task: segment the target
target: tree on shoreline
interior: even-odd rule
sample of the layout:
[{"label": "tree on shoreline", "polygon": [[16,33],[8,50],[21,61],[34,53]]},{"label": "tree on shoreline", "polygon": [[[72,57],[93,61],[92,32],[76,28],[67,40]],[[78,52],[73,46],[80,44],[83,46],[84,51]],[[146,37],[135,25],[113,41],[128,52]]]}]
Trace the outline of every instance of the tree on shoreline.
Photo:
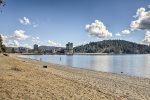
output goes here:
[{"label": "tree on shoreline", "polygon": [[0,53],[3,52],[7,51],[6,50],[6,48],[4,44],[3,46],[3,41],[1,35],[0,36]]}]

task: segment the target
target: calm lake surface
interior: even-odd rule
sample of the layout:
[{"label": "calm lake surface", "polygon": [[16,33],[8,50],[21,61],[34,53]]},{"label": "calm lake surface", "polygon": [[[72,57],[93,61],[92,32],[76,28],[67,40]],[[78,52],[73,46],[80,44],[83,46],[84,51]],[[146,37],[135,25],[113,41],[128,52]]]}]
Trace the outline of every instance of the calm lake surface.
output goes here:
[{"label": "calm lake surface", "polygon": [[42,61],[57,64],[66,65],[69,67],[74,67],[88,69],[97,71],[110,72],[115,73],[119,73],[119,75],[122,71],[124,75],[125,74],[135,76],[139,76],[147,78],[150,78],[150,55],[148,54],[142,55],[143,54],[139,55],[75,55],[71,56],[61,55],[19,55],[19,57],[35,59],[35,60],[39,60],[41,59]]}]

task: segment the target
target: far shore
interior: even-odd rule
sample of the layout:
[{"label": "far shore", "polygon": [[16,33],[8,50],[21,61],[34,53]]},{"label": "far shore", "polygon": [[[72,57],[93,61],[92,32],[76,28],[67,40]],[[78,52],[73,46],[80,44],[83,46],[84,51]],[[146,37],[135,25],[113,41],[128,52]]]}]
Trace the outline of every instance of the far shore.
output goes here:
[{"label": "far shore", "polygon": [[[43,99],[50,100],[101,100],[150,100],[150,79],[138,77],[134,77],[123,75],[108,73],[104,72],[100,72],[76,68],[72,68],[59,65],[51,64],[34,60],[22,58],[18,58],[16,54],[10,54],[7,56],[0,54],[0,99],[11,100],[19,100],[17,99],[26,100],[39,100]],[[43,66],[47,66],[44,69]]]},{"label": "far shore", "polygon": [[[123,54],[122,52],[122,54],[108,53],[74,53],[69,55],[143,55],[141,54]],[[49,54],[35,53],[20,53],[18,54],[25,55],[68,55],[66,54]],[[149,53],[144,53],[147,54]],[[17,54],[17,53],[16,52],[16,54]]]}]

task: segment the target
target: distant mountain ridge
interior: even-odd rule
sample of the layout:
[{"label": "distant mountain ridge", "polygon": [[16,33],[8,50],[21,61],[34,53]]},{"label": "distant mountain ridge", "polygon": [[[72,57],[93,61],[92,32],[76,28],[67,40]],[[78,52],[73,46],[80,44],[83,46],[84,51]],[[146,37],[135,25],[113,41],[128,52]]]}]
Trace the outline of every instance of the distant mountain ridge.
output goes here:
[{"label": "distant mountain ridge", "polygon": [[138,44],[133,42],[122,40],[102,40],[104,41],[95,42],[91,42],[88,44],[83,45],[75,47],[74,48],[74,52],[77,53],[104,53],[119,54],[146,54],[150,53],[150,46],[141,44]]}]

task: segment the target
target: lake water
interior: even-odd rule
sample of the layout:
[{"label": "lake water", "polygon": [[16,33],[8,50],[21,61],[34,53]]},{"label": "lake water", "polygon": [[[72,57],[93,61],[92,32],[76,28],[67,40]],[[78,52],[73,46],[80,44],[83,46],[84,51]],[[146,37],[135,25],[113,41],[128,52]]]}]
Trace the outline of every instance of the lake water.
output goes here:
[{"label": "lake water", "polygon": [[66,65],[69,67],[75,67],[87,69],[98,71],[109,72],[115,73],[119,73],[119,75],[122,71],[124,75],[125,74],[135,76],[139,76],[147,78],[150,78],[150,55],[148,54],[142,55],[143,54],[139,55],[75,55],[71,56],[61,55],[19,55],[19,57],[35,59],[35,60],[39,60],[42,59],[42,61],[57,64]]}]

